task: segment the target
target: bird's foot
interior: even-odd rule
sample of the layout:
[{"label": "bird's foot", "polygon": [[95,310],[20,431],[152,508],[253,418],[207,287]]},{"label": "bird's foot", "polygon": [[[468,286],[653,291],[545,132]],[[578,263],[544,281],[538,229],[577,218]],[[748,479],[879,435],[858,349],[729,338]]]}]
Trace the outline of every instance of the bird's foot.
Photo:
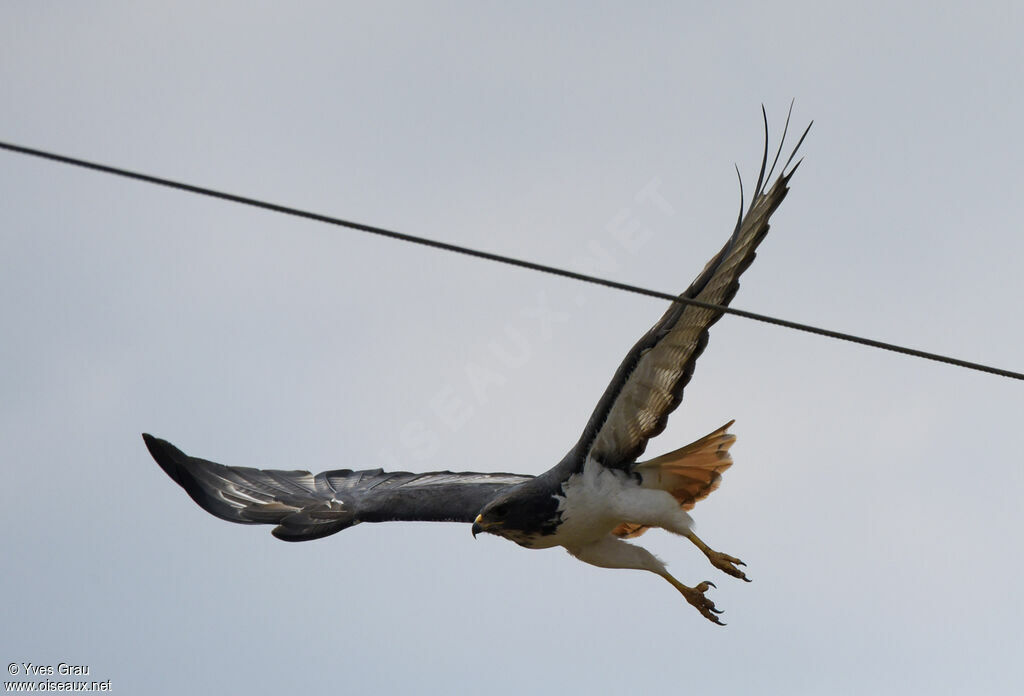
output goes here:
[{"label": "bird's foot", "polygon": [[715,585],[709,581],[703,581],[695,587],[691,588],[681,584],[676,585],[677,589],[681,592],[688,603],[694,607],[706,618],[710,621],[719,625],[725,625],[717,615],[723,612],[716,608],[713,601],[704,596],[709,587],[715,587]]},{"label": "bird's foot", "polygon": [[750,582],[750,580],[738,566],[745,566],[746,564],[739,559],[723,553],[714,550],[709,547],[691,531],[686,536],[705,554],[713,566],[731,576]]},{"label": "bird's foot", "polygon": [[746,565],[742,560],[720,552],[709,550],[705,552],[709,560],[713,566],[729,575],[743,580],[747,582],[751,581],[738,566],[744,566]]}]

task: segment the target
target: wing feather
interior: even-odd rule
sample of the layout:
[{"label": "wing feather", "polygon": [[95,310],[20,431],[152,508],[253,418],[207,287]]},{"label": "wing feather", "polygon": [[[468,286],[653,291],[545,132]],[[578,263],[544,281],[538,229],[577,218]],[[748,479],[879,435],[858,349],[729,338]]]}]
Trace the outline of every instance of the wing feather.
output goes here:
[{"label": "wing feather", "polygon": [[[578,470],[589,457],[608,467],[630,470],[649,440],[665,429],[668,417],[681,401],[684,388],[692,376],[696,361],[707,345],[710,327],[723,316],[721,311],[674,302],[662,317],[628,353],[599,402],[572,454]],[[739,287],[739,277],[755,258],[755,251],[768,232],[770,217],[786,197],[789,181],[800,162],[787,173],[784,169],[769,190],[765,191],[768,138],[766,121],[765,148],[757,189],[746,213],[741,215],[730,238],[681,297],[721,306],[729,305]],[[793,154],[803,141],[802,136]]]},{"label": "wing feather", "polygon": [[201,507],[221,519],[244,524],[275,524],[273,535],[286,541],[302,541],[324,537],[362,522],[405,521],[439,521],[472,522],[481,509],[498,492],[530,480],[532,476],[502,473],[436,472],[417,474],[406,472],[385,472],[380,469],[355,471],[347,469],[327,471],[315,475],[307,471],[262,470],[253,468],[226,466],[187,455],[167,441],[144,434],[144,441],[154,459]]}]

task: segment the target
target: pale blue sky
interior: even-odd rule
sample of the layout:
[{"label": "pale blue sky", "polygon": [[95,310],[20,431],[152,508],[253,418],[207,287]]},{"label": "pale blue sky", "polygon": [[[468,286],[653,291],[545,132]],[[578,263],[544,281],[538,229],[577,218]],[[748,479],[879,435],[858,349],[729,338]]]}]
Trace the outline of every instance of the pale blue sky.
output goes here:
[{"label": "pale blue sky", "polygon": [[[1024,483],[1016,437],[1024,407],[1024,384],[728,318],[716,326],[682,406],[648,452],[660,455],[736,418],[735,466],[694,515],[707,542],[748,562],[751,585],[717,574],[687,542],[656,532],[641,538],[683,581],[715,580],[728,628],[712,627],[653,575],[591,568],[558,551],[530,552],[459,525],[364,525],[318,542],[284,545],[262,528],[231,525],[203,513],[150,459],[138,435],[145,430],[222,464],[318,470],[343,467],[544,472],[570,448],[627,348],[663,313],[662,303],[0,152],[0,453],[5,478],[0,515],[5,535],[0,656],[9,662],[84,663],[121,693],[280,693],[326,688],[342,693],[878,693],[1010,693],[1024,685],[1021,578]],[[856,4],[841,11],[816,3],[735,4],[509,3],[373,4],[6,2],[0,10],[0,138],[541,262],[581,268],[597,257],[606,276],[667,291],[682,290],[729,234],[738,204],[734,161],[750,183],[760,159],[762,101],[777,136],[791,97],[797,127],[815,119],[801,168],[735,306],[1022,370],[1022,54],[1020,5]],[[438,414],[437,401],[456,397],[469,409],[455,427]],[[641,225],[643,242],[625,246],[612,229],[626,221]],[[654,181],[671,210],[637,198]]]}]

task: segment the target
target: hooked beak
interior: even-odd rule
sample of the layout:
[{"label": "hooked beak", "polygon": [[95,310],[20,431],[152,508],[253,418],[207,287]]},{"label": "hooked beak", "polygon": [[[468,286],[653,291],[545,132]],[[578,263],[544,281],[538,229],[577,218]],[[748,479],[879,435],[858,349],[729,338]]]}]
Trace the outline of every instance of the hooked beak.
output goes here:
[{"label": "hooked beak", "polygon": [[481,523],[482,521],[482,515],[478,515],[474,521],[472,528],[472,534],[475,539],[477,535],[485,530]]}]

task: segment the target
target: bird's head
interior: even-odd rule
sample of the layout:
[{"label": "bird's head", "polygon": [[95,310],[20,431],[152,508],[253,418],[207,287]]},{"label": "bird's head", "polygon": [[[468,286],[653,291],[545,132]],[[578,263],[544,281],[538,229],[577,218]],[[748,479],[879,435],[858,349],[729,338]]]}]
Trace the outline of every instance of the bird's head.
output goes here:
[{"label": "bird's head", "polygon": [[524,546],[534,546],[533,542],[537,537],[552,533],[559,522],[557,509],[558,501],[549,491],[524,484],[489,501],[475,519],[472,529],[474,537],[481,532],[485,532],[501,536]]}]

